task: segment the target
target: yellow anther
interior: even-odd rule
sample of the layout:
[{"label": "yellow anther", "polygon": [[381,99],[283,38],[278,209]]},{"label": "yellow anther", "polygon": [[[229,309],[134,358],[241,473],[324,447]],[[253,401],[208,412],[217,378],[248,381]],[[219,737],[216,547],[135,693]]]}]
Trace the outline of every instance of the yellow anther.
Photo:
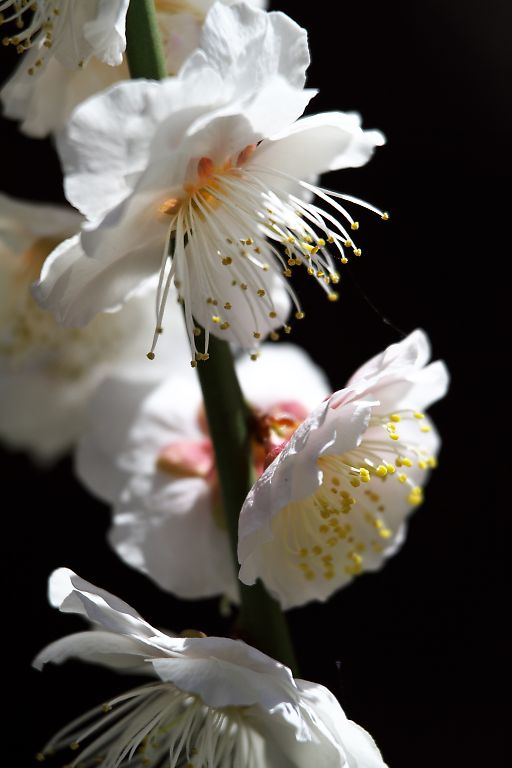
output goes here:
[{"label": "yellow anther", "polygon": [[257,291],[257,295],[261,297],[265,296],[266,293],[264,289],[258,289]]},{"label": "yellow anther", "polygon": [[78,750],[80,747],[80,743],[77,741],[73,741],[70,745],[70,749],[74,751]]},{"label": "yellow anther", "polygon": [[197,366],[197,361],[192,359],[190,363],[192,368],[196,368]]},{"label": "yellow anther", "polygon": [[259,358],[260,354],[259,352],[254,352],[256,353],[251,353],[250,358],[252,361],[256,361]]},{"label": "yellow anther", "polygon": [[106,703],[104,704],[103,704],[101,708],[103,713],[107,713],[111,711],[112,710],[112,706],[110,704]]},{"label": "yellow anther", "polygon": [[197,337],[201,335],[201,329],[197,327],[196,326],[193,330],[193,334],[196,338]]},{"label": "yellow anther", "polygon": [[272,331],[270,335],[270,339],[273,341],[278,341],[280,337],[278,333],[274,331]]},{"label": "yellow anther", "polygon": [[212,322],[216,324],[220,323],[221,319],[220,317],[216,315],[212,315],[211,318]]},{"label": "yellow anther", "polygon": [[346,239],[344,242],[344,246],[348,248],[352,247],[353,245],[352,241],[350,239]]},{"label": "yellow anther", "polygon": [[348,553],[348,558],[350,558],[353,562],[358,564],[362,564],[363,560],[363,559],[359,553],[352,551]]},{"label": "yellow anther", "polygon": [[426,433],[430,432],[431,431],[431,427],[428,425],[423,425],[421,428],[421,432]]},{"label": "yellow anther", "polygon": [[253,333],[253,337],[257,339],[260,339],[261,337],[261,333],[256,331],[254,332]]},{"label": "yellow anther", "polygon": [[330,569],[328,570],[326,570],[323,575],[326,580],[330,580],[334,578],[335,574],[334,570]]},{"label": "yellow anther", "polygon": [[384,221],[388,221],[390,217],[389,213],[387,212],[383,212],[381,218]]},{"label": "yellow anther", "polygon": [[322,278],[325,277],[325,273],[323,271],[319,270],[320,271],[317,271],[316,275],[318,278]]},{"label": "yellow anther", "polygon": [[155,353],[150,351],[150,352],[147,353],[146,356],[149,360],[151,360],[155,359]]},{"label": "yellow anther", "polygon": [[330,302],[334,302],[338,301],[339,297],[339,294],[336,292],[331,292],[327,294],[327,297]]},{"label": "yellow anther", "polygon": [[292,330],[291,326],[287,325],[285,325],[284,324],[283,329],[285,333],[286,334],[290,334]]},{"label": "yellow anther", "polygon": [[428,459],[427,460],[428,464],[430,468],[436,468],[438,465],[437,459],[433,456]]},{"label": "yellow anther", "polygon": [[334,486],[338,486],[340,485],[340,481],[338,477],[333,477],[331,482]]},{"label": "yellow anther", "polygon": [[332,536],[327,540],[327,544],[331,547],[335,547],[338,543],[338,537],[336,536]]},{"label": "yellow anther", "polygon": [[360,478],[362,482],[369,482],[370,480],[370,473],[367,468],[362,467],[364,468],[360,468],[359,472],[360,474]]},{"label": "yellow anther", "polygon": [[273,310],[268,313],[269,317],[273,319],[277,318],[277,312],[276,312]]},{"label": "yellow anther", "polygon": [[243,283],[240,283],[240,286],[241,290],[247,290],[248,287],[247,284]]},{"label": "yellow anther", "polygon": [[392,422],[396,422],[396,423],[401,421],[401,416],[398,414],[395,413],[390,415],[390,419]]},{"label": "yellow anther", "polygon": [[388,470],[386,466],[382,464],[380,464],[376,469],[376,475],[380,477],[384,477],[388,474]]},{"label": "yellow anther", "polygon": [[362,253],[362,250],[359,248],[357,248],[353,250],[353,252],[356,257],[360,257]]},{"label": "yellow anther", "polygon": [[224,309],[227,310],[231,310],[232,308],[232,304],[230,302],[226,302],[224,305]]},{"label": "yellow anther", "polygon": [[307,270],[308,275],[313,276],[315,275],[315,271],[314,268],[310,267]]},{"label": "yellow anther", "polygon": [[232,264],[232,258],[228,256],[223,258],[222,259],[222,264],[226,266]]},{"label": "yellow anther", "polygon": [[327,525],[323,524],[319,526],[319,532],[324,534],[329,532],[329,528]]},{"label": "yellow anther", "polygon": [[331,235],[329,235],[327,239],[327,242],[331,244],[334,243],[334,237]]},{"label": "yellow anther", "polygon": [[359,229],[359,222],[357,221],[353,221],[351,224],[351,229],[354,230],[354,231]]},{"label": "yellow anther", "polygon": [[295,313],[295,317],[297,320],[301,320],[304,319],[305,315],[306,314],[302,311],[298,311]]},{"label": "yellow anther", "polygon": [[406,457],[402,457],[401,464],[402,462],[402,465],[407,467],[410,468],[414,465],[413,464],[412,460]]},{"label": "yellow anther", "polygon": [[360,480],[353,478],[350,482],[351,486],[355,487],[359,487],[360,485]]},{"label": "yellow anther", "polygon": [[425,414],[421,412],[414,412],[414,416],[415,418],[420,420],[425,418]]},{"label": "yellow anther", "polygon": [[418,467],[422,470],[426,470],[428,466],[428,465],[427,461],[423,460],[420,460],[418,463]]},{"label": "yellow anther", "polygon": [[303,237],[303,241],[306,243],[311,243],[313,242],[313,238],[309,235],[306,235]]},{"label": "yellow anther", "polygon": [[390,433],[390,435],[389,435],[391,439],[395,440],[395,441],[400,439],[399,435],[396,433]]},{"label": "yellow anther", "polygon": [[224,321],[220,326],[220,330],[226,330],[230,328],[230,324],[228,321]]},{"label": "yellow anther", "polygon": [[342,264],[347,264],[348,262],[348,258],[346,256],[342,256],[340,260]]},{"label": "yellow anther", "polygon": [[398,479],[401,484],[406,483],[408,478],[407,474],[403,473],[401,473],[398,475]]},{"label": "yellow anther", "polygon": [[388,539],[392,536],[392,532],[390,529],[386,528],[382,528],[380,529],[379,530],[379,536],[384,539]]},{"label": "yellow anther", "polygon": [[320,545],[316,545],[312,547],[312,553],[317,556],[321,554],[322,554],[322,547],[318,546]]},{"label": "yellow anther", "polygon": [[331,273],[330,278],[332,283],[334,284],[338,284],[340,280],[340,276],[336,273]]},{"label": "yellow anther", "polygon": [[389,474],[393,474],[396,472],[396,468],[393,464],[389,463],[386,463],[386,467]]},{"label": "yellow anther", "polygon": [[35,759],[39,762],[44,762],[46,758],[44,754],[42,752],[38,752],[40,753],[37,753]]}]

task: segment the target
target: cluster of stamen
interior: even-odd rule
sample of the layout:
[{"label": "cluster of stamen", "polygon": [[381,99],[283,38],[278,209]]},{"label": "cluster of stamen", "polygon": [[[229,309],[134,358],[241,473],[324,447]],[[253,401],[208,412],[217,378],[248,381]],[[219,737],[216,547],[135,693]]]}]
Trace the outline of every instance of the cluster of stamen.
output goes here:
[{"label": "cluster of stamen", "polygon": [[[2,37],[2,45],[7,46],[14,46],[18,53],[22,54],[34,46],[38,48],[40,56],[27,70],[29,75],[33,75],[43,66],[46,54],[57,42],[68,15],[71,27],[71,34],[74,34],[72,11],[69,7],[70,0],[4,0],[0,1],[0,25],[11,24],[16,30],[15,34]],[[77,57],[77,66],[82,66],[83,62]]]},{"label": "cluster of stamen", "polygon": [[[378,563],[387,543],[394,539],[399,526],[390,524],[387,518],[386,500],[390,490],[386,485],[392,482],[402,486],[407,504],[414,508],[423,501],[423,487],[412,481],[406,470],[415,467],[424,471],[438,466],[436,460],[421,444],[421,435],[431,430],[424,413],[404,411],[398,413],[372,417],[369,426],[384,430],[385,437],[372,437],[373,429],[358,447],[341,456],[327,455],[318,458],[318,465],[323,474],[323,481],[318,490],[306,500],[289,503],[273,521],[274,536],[284,543],[289,559],[307,581],[341,579],[356,576]],[[400,422],[416,422],[419,440],[409,441],[402,440],[399,431]],[[393,513],[392,503],[389,512]]]},{"label": "cluster of stamen", "polygon": [[128,763],[136,768],[165,765],[169,768],[218,768],[227,765],[237,765],[255,768],[260,764],[258,757],[261,738],[245,721],[243,708],[233,707],[214,709],[205,706],[199,698],[180,691],[170,684],[154,683],[137,688],[85,714],[61,730],[35,758],[41,763],[57,751],[67,748],[78,755],[67,768],[84,768],[94,765],[112,768]]},{"label": "cluster of stamen", "polygon": [[[331,302],[339,298],[335,287],[340,279],[335,260],[330,251],[334,250],[338,263],[347,264],[349,252],[358,257],[362,251],[351,238],[360,225],[339,202],[340,198],[360,205],[388,219],[389,215],[355,198],[328,191],[251,161],[256,147],[250,144],[234,159],[216,167],[210,158],[203,157],[198,161],[196,182],[184,186],[184,195],[164,200],[159,211],[171,218],[161,264],[156,311],[156,328],[149,357],[153,358],[157,341],[162,329],[163,315],[170,285],[174,281],[184,305],[187,328],[193,356],[192,365],[208,358],[208,334],[230,330],[230,335],[244,346],[238,333],[235,304],[241,304],[254,322],[252,333],[255,348],[250,356],[256,360],[258,341],[267,336],[276,342],[280,335],[275,329],[281,322],[284,333],[289,334],[292,329],[279,314],[268,286],[268,277],[273,274],[279,277],[295,308],[294,317],[299,321],[305,317],[299,300],[287,279],[291,277],[295,267],[301,267],[320,284]],[[204,349],[200,352],[195,341],[202,332],[195,322],[190,307],[191,292],[198,293],[211,312],[205,324]],[[315,194],[347,222],[350,232],[331,212],[300,198],[300,190]],[[295,183],[297,194],[272,191],[272,178]],[[195,262],[194,285],[190,283],[187,261]]]}]

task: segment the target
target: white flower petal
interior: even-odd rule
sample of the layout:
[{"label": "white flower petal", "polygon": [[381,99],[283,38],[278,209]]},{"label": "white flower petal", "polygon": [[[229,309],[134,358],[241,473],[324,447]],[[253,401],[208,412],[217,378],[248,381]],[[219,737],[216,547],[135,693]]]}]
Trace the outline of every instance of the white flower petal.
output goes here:
[{"label": "white flower petal", "polygon": [[76,633],[60,639],[48,645],[34,659],[33,666],[40,671],[46,663],[61,664],[73,657],[91,663],[101,664],[114,669],[121,669],[129,671],[137,671],[144,667],[147,674],[151,674],[151,667],[144,663],[148,653],[148,645],[134,638],[99,630],[89,630],[80,633]]},{"label": "white flower petal", "polygon": [[322,173],[343,168],[358,167],[369,161],[376,147],[384,144],[385,139],[379,131],[362,131],[360,116],[354,113],[328,112],[302,118],[279,134],[263,141],[256,150],[253,161],[258,164],[289,174],[296,178],[314,180]]},{"label": "white flower petal", "polygon": [[149,576],[162,588],[187,599],[225,594],[234,602],[239,601],[236,577],[231,561],[230,547],[226,529],[218,515],[212,514],[212,501],[208,484],[199,478],[170,478],[160,473],[156,476],[135,478],[124,490],[119,501],[114,507],[113,524],[109,535],[110,543],[122,559],[133,567]]},{"label": "white flower petal", "polygon": [[82,34],[95,52],[96,56],[107,64],[113,66],[121,64],[126,44],[125,26],[129,0],[99,0],[95,16],[83,25]]}]

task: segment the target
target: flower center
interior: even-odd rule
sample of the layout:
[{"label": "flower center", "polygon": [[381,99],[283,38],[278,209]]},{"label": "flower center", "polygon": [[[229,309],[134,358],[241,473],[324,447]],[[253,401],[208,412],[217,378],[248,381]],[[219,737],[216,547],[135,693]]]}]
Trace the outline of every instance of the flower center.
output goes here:
[{"label": "flower center", "polygon": [[36,757],[42,763],[47,756],[65,747],[81,752],[70,766],[100,764],[106,768],[118,768],[128,755],[135,755],[133,765],[166,765],[173,768],[186,765],[190,768],[220,768],[227,765],[254,768],[262,765],[263,738],[246,723],[243,707],[216,709],[205,706],[198,697],[183,692],[168,683],[153,683],[139,687],[85,714],[60,731]]},{"label": "flower center", "polygon": [[[310,498],[288,504],[273,520],[274,536],[284,543],[288,556],[306,580],[312,581],[318,578],[329,580],[357,576],[365,570],[378,567],[387,542],[391,543],[399,530],[408,509],[421,503],[423,499],[422,485],[410,477],[407,470],[417,477],[419,470],[423,471],[436,466],[437,462],[423,443],[422,436],[431,430],[424,413],[404,411],[399,413],[373,416],[361,444],[351,451],[339,456],[325,455],[318,458],[317,464],[323,475],[321,485]],[[400,424],[404,426],[404,438],[399,434]]]},{"label": "flower center", "polygon": [[[368,208],[387,220],[388,214],[354,198],[325,190],[258,163],[255,145],[251,144],[219,165],[208,157],[201,157],[195,166],[192,180],[185,185],[182,193],[165,199],[159,207],[159,213],[169,217],[168,235],[162,257],[156,309],[157,322],[149,357],[153,358],[162,323],[170,283],[174,281],[184,305],[186,324],[195,367],[199,361],[208,359],[208,334],[228,331],[231,339],[248,349],[248,336],[254,339],[254,349],[265,335],[276,341],[280,335],[274,330],[281,325],[285,333],[291,333],[284,312],[275,306],[273,284],[280,283],[295,306],[295,319],[305,317],[299,301],[288,280],[294,267],[301,267],[320,284],[330,301],[336,301],[339,295],[334,288],[340,280],[334,258],[342,264],[348,263],[348,252],[360,257],[361,252],[352,239],[351,233],[359,229],[359,224],[337,200],[341,198]],[[253,323],[252,329],[242,337],[237,323],[231,323],[231,314]],[[196,341],[201,332],[194,321],[191,305],[205,331],[203,352],[198,351]],[[304,199],[303,193],[315,195],[328,205],[326,210]],[[338,219],[348,220],[350,232]]]}]

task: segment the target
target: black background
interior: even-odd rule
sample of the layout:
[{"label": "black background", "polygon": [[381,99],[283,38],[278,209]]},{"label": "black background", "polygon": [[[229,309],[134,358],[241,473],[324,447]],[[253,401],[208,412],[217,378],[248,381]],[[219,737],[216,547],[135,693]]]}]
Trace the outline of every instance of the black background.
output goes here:
[{"label": "black background", "polygon": [[[347,714],[371,731],[391,768],[503,765],[499,750],[501,731],[495,710],[501,674],[498,655],[496,615],[504,612],[497,594],[503,576],[496,523],[492,513],[494,487],[509,469],[498,453],[493,424],[504,423],[504,392],[492,347],[495,331],[491,318],[491,293],[499,274],[499,260],[509,257],[497,248],[495,220],[483,211],[489,199],[493,205],[507,192],[505,159],[511,126],[509,103],[512,68],[508,53],[511,21],[504,5],[456,0],[372,2],[281,2],[276,5],[309,29],[312,53],[308,84],[321,89],[308,111],[337,109],[361,111],[366,128],[379,127],[389,140],[366,168],[329,175],[326,185],[369,200],[392,213],[389,223],[362,213],[359,241],[365,252],[342,284],[339,304],[328,306],[310,284],[301,289],[308,318],[294,329],[293,341],[305,346],[339,388],[357,365],[400,336],[380,318],[382,314],[407,333],[420,325],[430,334],[435,357],[445,358],[453,374],[449,396],[430,411],[443,436],[442,460],[427,489],[427,501],[413,517],[405,547],[379,574],[363,576],[324,606],[315,605],[289,613],[304,677],[327,685],[338,695]],[[125,687],[126,683],[111,673],[73,663],[38,674],[29,667],[32,656],[46,643],[83,625],[51,610],[46,603],[46,578],[53,568],[63,564],[132,603],[151,623],[176,629],[192,625],[212,634],[228,631],[217,615],[217,601],[179,603],[121,563],[104,542],[109,510],[91,498],[72,477],[69,459],[43,473],[22,455],[5,452],[1,458],[4,496],[3,527],[4,673],[13,687],[7,699],[13,723],[1,749],[9,764],[30,765],[41,744],[68,719]],[[30,199],[61,200],[59,166],[49,143],[23,139],[12,122],[2,120],[2,191]],[[16,58],[2,48],[4,75]],[[381,313],[372,311],[358,284]]]}]

